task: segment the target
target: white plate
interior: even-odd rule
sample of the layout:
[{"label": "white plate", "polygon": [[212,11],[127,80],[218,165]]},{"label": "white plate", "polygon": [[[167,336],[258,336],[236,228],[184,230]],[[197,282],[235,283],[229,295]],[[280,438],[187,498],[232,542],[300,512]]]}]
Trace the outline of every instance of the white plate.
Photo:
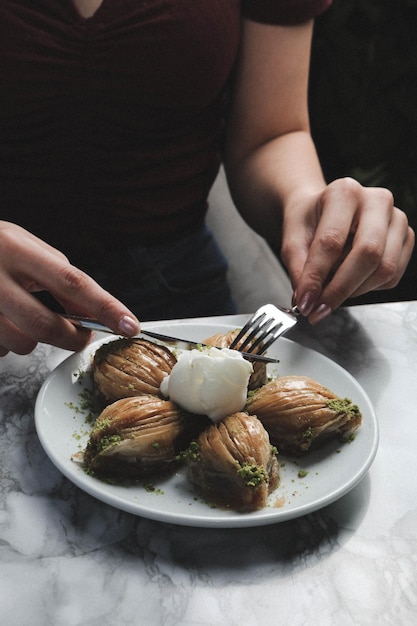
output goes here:
[{"label": "white plate", "polygon": [[[86,474],[80,465],[71,460],[72,455],[86,445],[89,427],[85,423],[86,416],[80,409],[80,395],[89,385],[89,376],[79,376],[80,372],[88,370],[92,353],[108,337],[92,343],[83,353],[71,355],[51,373],[40,390],[35,407],[35,420],[37,432],[43,448],[56,467],[77,486],[94,497],[121,510],[155,520],[182,525],[206,527],[247,527],[276,523],[307,514],[333,502],[351,490],[367,472],[376,454],[378,442],[378,426],[372,406],[365,392],[349,373],[326,357],[282,337],[267,353],[280,359],[280,364],[269,366],[273,375],[298,374],[314,378],[342,397],[348,397],[361,408],[363,421],[353,443],[334,442],[296,461],[281,458],[281,484],[270,497],[268,506],[257,512],[243,514],[211,507],[197,496],[182,470],[167,479],[153,482],[154,491],[147,491],[144,486],[120,486],[108,484]],[[232,326],[211,322],[201,323],[193,321],[189,323],[157,325],[157,331],[201,341],[214,333],[229,331]],[[299,477],[300,470],[308,473],[303,477]]]}]

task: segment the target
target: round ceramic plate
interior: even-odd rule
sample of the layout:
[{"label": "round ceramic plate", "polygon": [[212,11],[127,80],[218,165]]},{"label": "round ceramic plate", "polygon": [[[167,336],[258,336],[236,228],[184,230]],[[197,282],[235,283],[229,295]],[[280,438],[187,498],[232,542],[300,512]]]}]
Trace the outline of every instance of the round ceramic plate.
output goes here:
[{"label": "round ceramic plate", "polygon": [[[291,374],[311,376],[342,397],[348,397],[360,407],[363,417],[362,425],[351,443],[332,442],[319,450],[309,453],[300,459],[279,458],[282,467],[280,485],[269,497],[268,505],[261,510],[245,514],[213,507],[200,498],[188,481],[182,469],[166,479],[154,481],[150,490],[148,482],[131,486],[108,484],[85,473],[81,464],[73,460],[75,454],[84,448],[90,434],[83,401],[91,389],[89,371],[92,355],[101,343],[115,337],[108,336],[93,343],[82,353],[71,355],[50,374],[40,390],[35,407],[35,420],[38,436],[45,451],[56,467],[77,486],[94,497],[112,506],[136,515],[168,523],[205,527],[245,527],[272,524],[304,515],[332,503],[352,489],[367,472],[376,454],[378,443],[378,428],[373,408],[364,390],[348,372],[323,355],[284,338],[279,339],[268,351],[268,355],[278,358],[280,363],[267,366],[272,376]],[[153,328],[168,335],[201,341],[215,333],[224,332],[234,327],[205,319],[203,323],[194,322],[177,324],[168,322]],[[146,328],[152,329],[152,325],[147,323]]]}]

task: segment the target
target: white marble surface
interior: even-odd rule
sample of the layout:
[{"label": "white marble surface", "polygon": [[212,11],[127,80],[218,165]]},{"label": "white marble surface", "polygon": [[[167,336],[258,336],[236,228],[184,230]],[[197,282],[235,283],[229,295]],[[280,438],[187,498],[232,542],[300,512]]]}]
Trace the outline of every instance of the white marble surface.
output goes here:
[{"label": "white marble surface", "polygon": [[221,168],[209,196],[209,208],[207,216],[207,222],[228,261],[228,278],[237,306],[237,312],[244,313],[255,310],[267,302],[284,305],[291,302],[293,292],[288,276],[279,260],[265,240],[254,232],[244,221],[238,212],[231,198],[227,184],[224,169]]},{"label": "white marble surface", "polygon": [[33,419],[34,400],[43,379],[66,354],[42,345],[29,357],[11,356],[0,359],[0,623],[9,626],[141,625],[146,626],[272,626],[289,624],[293,626],[410,625],[416,623],[417,609],[417,415],[417,302],[365,306],[342,310],[314,329],[302,325],[290,337],[333,358],[357,378],[374,404],[380,427],[380,446],[370,472],[348,495],[322,510],[296,520],[253,529],[207,529],[172,526],[137,518],[96,501],[61,476],[45,455],[36,436]]}]

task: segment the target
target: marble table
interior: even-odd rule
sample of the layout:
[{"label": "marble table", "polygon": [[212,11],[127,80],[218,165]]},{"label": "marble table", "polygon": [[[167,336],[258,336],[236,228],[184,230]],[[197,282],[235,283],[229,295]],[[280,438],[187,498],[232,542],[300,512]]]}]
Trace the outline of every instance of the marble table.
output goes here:
[{"label": "marble table", "polygon": [[328,507],[297,519],[257,528],[220,529],[181,527],[144,519],[116,510],[81,491],[59,473],[43,451],[35,432],[33,416],[35,397],[45,377],[68,353],[42,345],[30,356],[9,355],[0,360],[0,623],[10,626],[142,625],[147,626],[262,626],[290,624],[294,626],[412,625],[417,616],[417,301],[353,307],[339,311],[314,329],[304,324],[292,332],[291,339],[319,351],[339,363],[359,381],[374,405],[380,428],[380,446],[369,472],[353,490]]}]

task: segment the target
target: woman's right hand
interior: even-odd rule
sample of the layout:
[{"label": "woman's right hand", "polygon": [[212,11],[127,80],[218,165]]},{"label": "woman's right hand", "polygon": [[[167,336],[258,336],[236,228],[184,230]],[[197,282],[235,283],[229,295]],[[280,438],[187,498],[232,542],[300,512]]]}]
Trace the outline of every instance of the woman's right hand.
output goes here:
[{"label": "woman's right hand", "polygon": [[139,321],[125,306],[103,289],[89,276],[70,264],[68,260],[62,253],[17,225],[0,220],[0,356],[4,356],[10,351],[20,354],[26,354],[32,351],[38,342],[47,343],[65,349],[77,351],[82,349],[88,342],[91,336],[90,331],[78,328],[44,306],[32,293],[47,290],[70,313],[77,313],[93,317],[119,334],[131,337],[140,331]]}]

